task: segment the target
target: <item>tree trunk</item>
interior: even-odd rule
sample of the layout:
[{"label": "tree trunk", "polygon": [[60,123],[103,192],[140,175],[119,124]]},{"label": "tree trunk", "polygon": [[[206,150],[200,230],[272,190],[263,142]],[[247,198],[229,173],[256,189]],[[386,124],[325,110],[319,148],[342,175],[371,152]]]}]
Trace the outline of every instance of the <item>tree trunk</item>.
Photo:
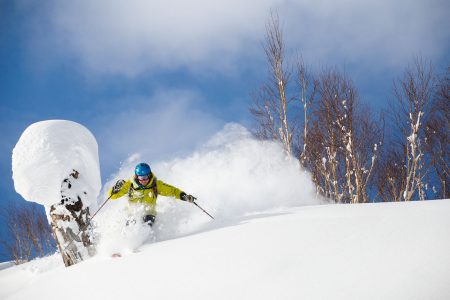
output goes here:
[{"label": "tree trunk", "polygon": [[50,207],[51,229],[56,241],[66,267],[73,265],[95,254],[95,249],[92,240],[91,228],[88,226],[89,212],[89,208],[84,205],[83,200],[87,198],[87,193],[83,191],[83,188],[78,180],[80,174],[75,170],[67,178],[63,180],[61,187],[61,201],[55,204]]}]

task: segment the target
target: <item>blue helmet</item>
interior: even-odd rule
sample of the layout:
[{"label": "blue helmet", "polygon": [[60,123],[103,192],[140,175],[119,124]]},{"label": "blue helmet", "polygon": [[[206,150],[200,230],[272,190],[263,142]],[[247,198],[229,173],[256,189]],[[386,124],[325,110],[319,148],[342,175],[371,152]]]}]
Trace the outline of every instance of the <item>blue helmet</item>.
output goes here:
[{"label": "blue helmet", "polygon": [[146,163],[139,163],[135,168],[135,175],[140,176],[146,176],[150,174],[151,173],[151,169],[149,165]]}]

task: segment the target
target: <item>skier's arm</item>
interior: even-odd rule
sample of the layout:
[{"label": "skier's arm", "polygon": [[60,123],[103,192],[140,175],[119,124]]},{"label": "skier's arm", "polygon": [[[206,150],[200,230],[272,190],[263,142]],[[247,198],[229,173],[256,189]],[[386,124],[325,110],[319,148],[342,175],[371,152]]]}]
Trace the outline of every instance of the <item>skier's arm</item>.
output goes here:
[{"label": "skier's arm", "polygon": [[163,181],[159,180],[157,180],[157,188],[158,194],[163,195],[161,196],[175,197],[176,199],[180,199],[180,196],[183,192],[179,189],[175,187],[165,183]]},{"label": "skier's arm", "polygon": [[108,195],[112,199],[116,199],[121,197],[128,193],[129,187],[130,189],[131,181],[129,180],[127,180],[120,188],[118,191],[113,194],[114,187],[113,187],[109,190]]},{"label": "skier's arm", "polygon": [[191,202],[192,204],[196,198],[191,195],[189,195],[177,188],[167,184],[159,180],[158,179],[157,184],[158,194],[160,194],[164,196],[170,196],[174,197],[183,201]]}]

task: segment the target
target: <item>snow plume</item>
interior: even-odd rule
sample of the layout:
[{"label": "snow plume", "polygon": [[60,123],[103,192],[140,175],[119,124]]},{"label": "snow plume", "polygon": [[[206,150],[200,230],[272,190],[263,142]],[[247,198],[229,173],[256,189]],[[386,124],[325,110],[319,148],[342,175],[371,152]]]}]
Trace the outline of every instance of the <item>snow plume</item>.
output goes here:
[{"label": "snow plume", "polygon": [[[113,180],[107,183],[104,193],[119,179],[129,179],[132,175],[135,164],[144,161],[148,162],[158,179],[175,186],[198,198],[197,203],[215,217],[214,222],[199,209],[191,204],[160,196],[158,200],[158,216],[152,232],[148,230],[144,232],[138,226],[123,230],[126,219],[126,197],[112,202],[98,220],[100,234],[109,230],[107,240],[100,246],[107,252],[116,247],[124,249],[132,249],[144,242],[141,233],[148,233],[147,238],[159,241],[177,237],[223,225],[242,222],[249,215],[257,213],[274,214],[286,207],[319,204],[309,174],[301,169],[297,160],[287,156],[279,144],[271,141],[261,141],[254,139],[247,129],[237,124],[227,124],[225,128],[198,150],[189,156],[161,162],[154,162],[149,158],[136,154],[130,157]],[[115,233],[110,233],[113,227]],[[113,239],[120,242],[114,243]]]}]

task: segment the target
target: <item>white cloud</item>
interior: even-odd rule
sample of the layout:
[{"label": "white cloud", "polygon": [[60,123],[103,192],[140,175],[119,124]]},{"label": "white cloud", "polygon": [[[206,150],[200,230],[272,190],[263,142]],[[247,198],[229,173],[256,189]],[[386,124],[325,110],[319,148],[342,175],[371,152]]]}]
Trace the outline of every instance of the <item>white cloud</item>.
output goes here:
[{"label": "white cloud", "polygon": [[310,62],[340,62],[387,66],[403,65],[414,55],[420,54],[434,59],[447,54],[450,28],[447,14],[449,7],[448,1],[442,0],[421,1],[359,0],[247,0],[220,0],[216,1],[198,0],[110,1],[86,0],[81,1],[53,1],[48,12],[49,21],[41,24],[44,28],[40,38],[50,39],[49,47],[76,58],[89,70],[98,73],[136,75],[143,72],[183,68],[191,70],[218,69],[228,70],[241,64],[243,60],[262,55],[261,42],[264,37],[265,23],[272,8],[278,10],[285,27],[288,47],[299,49]]},{"label": "white cloud", "polygon": [[285,20],[288,41],[293,41],[292,46],[301,50],[308,61],[327,63],[332,62],[346,63],[351,65],[357,64],[364,68],[371,67],[379,68],[404,67],[415,55],[422,55],[431,59],[438,59],[447,54],[450,36],[450,24],[447,14],[450,7],[448,1],[434,0],[429,1],[387,0],[343,0],[339,1],[331,0],[319,0],[314,2],[307,0],[298,0],[290,6],[283,6],[280,13]]},{"label": "white cloud", "polygon": [[94,71],[120,73],[134,75],[144,71],[162,68],[167,69],[186,67],[192,69],[209,64],[214,68],[222,68],[235,59],[237,55],[245,51],[247,46],[251,45],[261,37],[261,29],[268,10],[274,4],[274,0],[242,1],[238,0],[220,1],[195,0],[191,1],[178,0],[160,1],[150,1],[136,0],[132,1],[55,1],[50,17],[53,27],[52,31],[63,50],[72,52],[85,66]]}]

